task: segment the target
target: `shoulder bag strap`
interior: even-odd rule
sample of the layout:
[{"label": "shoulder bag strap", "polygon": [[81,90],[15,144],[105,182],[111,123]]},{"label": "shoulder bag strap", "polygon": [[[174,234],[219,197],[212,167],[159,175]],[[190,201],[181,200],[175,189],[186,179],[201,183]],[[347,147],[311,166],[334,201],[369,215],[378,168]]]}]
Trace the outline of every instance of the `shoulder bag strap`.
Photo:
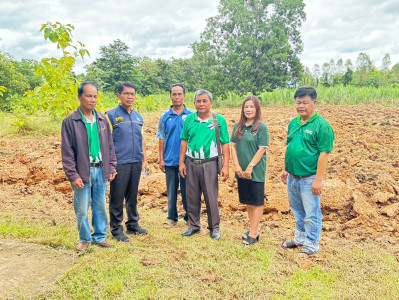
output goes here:
[{"label": "shoulder bag strap", "polygon": [[212,114],[214,125],[216,135],[217,145],[218,157],[221,158],[222,158],[222,150],[221,146],[219,130],[218,125],[217,119],[215,113],[212,113]]}]

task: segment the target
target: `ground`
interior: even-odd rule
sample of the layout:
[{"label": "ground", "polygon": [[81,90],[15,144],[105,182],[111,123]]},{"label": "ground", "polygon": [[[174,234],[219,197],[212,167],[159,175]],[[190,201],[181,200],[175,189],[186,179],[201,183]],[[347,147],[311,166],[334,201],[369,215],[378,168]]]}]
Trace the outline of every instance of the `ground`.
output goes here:
[{"label": "ground", "polygon": [[[391,107],[363,106],[319,106],[318,112],[329,121],[335,132],[334,149],[330,156],[328,170],[322,196],[323,226],[321,245],[323,251],[328,251],[329,241],[339,238],[352,241],[372,240],[396,255],[399,253],[398,241],[399,231],[399,183],[399,109]],[[37,139],[10,137],[0,139],[0,205],[2,213],[17,212],[19,217],[31,221],[44,222],[50,226],[56,224],[64,224],[68,226],[76,226],[72,203],[72,191],[62,169],[60,150],[61,144],[59,135]],[[268,125],[270,133],[270,146],[267,152],[267,176],[265,192],[266,202],[262,224],[262,233],[273,236],[276,242],[293,233],[294,220],[290,212],[285,188],[280,179],[285,148],[285,144],[288,122],[296,115],[294,107],[264,107],[262,111],[263,120]],[[16,241],[0,240],[0,261],[7,261],[12,257],[26,267],[23,272],[13,264],[1,264],[0,273],[0,286],[6,286],[2,283],[22,283],[29,292],[29,274],[35,276],[37,260],[50,259],[49,265],[59,263],[59,267],[41,269],[39,276],[49,279],[49,283],[73,264],[73,257],[57,258],[57,251],[50,247],[39,246],[30,244],[21,244]],[[144,132],[148,150],[147,154],[150,167],[150,174],[141,180],[139,192],[139,208],[159,210],[161,219],[165,217],[165,208],[167,203],[165,181],[164,175],[158,167],[158,141],[155,136],[160,113],[143,113],[145,120]],[[239,204],[236,184],[234,179],[232,163],[230,163],[230,180],[220,184],[219,204],[221,209],[222,226],[236,226],[241,229],[247,222],[245,207]],[[230,132],[239,115],[239,108],[215,111],[225,116]],[[4,289],[0,296],[7,295]],[[54,269],[59,270],[58,274],[54,273]]]}]

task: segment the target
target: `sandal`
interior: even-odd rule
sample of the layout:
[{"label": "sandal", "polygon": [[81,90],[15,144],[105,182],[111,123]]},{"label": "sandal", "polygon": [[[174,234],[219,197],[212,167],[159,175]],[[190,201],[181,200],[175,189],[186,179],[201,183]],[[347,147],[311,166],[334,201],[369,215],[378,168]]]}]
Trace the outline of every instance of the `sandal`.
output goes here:
[{"label": "sandal", "polygon": [[[284,249],[292,249],[297,248],[303,246],[300,244],[296,244],[294,240],[292,239],[288,240],[286,240],[281,243],[281,247]],[[287,245],[285,246],[284,247],[284,242]]]},{"label": "sandal", "polygon": [[260,234],[257,234],[259,235],[255,238],[252,237],[248,234],[246,239],[243,240],[243,244],[246,245],[251,245],[259,241],[259,238]]},{"label": "sandal", "polygon": [[297,253],[300,254],[305,254],[306,256],[310,256],[316,253],[318,253],[308,248],[304,247]]},{"label": "sandal", "polygon": [[177,222],[172,220],[168,219],[163,225],[164,228],[169,229],[177,225]]},{"label": "sandal", "polygon": [[[244,233],[241,238],[243,239],[241,240],[245,240],[249,234],[251,232],[249,231],[248,231]],[[259,235],[260,232],[260,228],[259,227],[257,231]]]}]

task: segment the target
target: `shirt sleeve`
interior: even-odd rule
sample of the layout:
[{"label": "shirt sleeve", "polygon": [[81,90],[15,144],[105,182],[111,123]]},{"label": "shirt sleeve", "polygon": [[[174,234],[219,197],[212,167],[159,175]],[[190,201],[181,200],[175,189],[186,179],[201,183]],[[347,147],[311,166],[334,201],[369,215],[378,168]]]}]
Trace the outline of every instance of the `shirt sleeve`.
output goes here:
[{"label": "shirt sleeve", "polygon": [[158,127],[156,135],[157,138],[160,139],[164,140],[166,135],[165,134],[165,129],[163,121],[164,116],[166,112],[165,112],[163,113],[162,113],[160,118],[159,121]]},{"label": "shirt sleeve", "polygon": [[188,123],[191,123],[189,122],[191,118],[191,116],[194,114],[191,114],[187,116],[186,121],[185,121],[181,132],[180,139],[186,141],[188,141]]},{"label": "shirt sleeve", "polygon": [[220,123],[219,128],[220,134],[220,138],[221,144],[228,144],[229,142],[229,137],[228,132],[227,125],[226,121],[224,117],[220,116],[219,120],[218,118],[218,123]]},{"label": "shirt sleeve", "polygon": [[234,137],[238,124],[239,123],[235,123],[235,125],[234,125],[232,133],[230,139],[230,143],[236,144],[236,141]]},{"label": "shirt sleeve", "polygon": [[260,123],[258,129],[258,146],[261,147],[268,147],[269,145],[269,131],[267,125],[263,123]]},{"label": "shirt sleeve", "polygon": [[319,152],[326,152],[328,153],[332,151],[334,138],[335,138],[334,133],[331,127],[328,123],[322,125],[319,132],[317,148],[318,148]]}]

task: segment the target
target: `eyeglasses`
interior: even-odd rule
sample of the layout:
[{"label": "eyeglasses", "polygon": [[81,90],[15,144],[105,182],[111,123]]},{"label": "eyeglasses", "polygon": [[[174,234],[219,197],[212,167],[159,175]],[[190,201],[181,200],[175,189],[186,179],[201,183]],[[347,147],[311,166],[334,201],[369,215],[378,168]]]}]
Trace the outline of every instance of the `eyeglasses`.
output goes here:
[{"label": "eyeglasses", "polygon": [[122,94],[121,92],[122,95],[127,96],[132,96],[132,97],[136,96],[136,93],[123,92]]}]

